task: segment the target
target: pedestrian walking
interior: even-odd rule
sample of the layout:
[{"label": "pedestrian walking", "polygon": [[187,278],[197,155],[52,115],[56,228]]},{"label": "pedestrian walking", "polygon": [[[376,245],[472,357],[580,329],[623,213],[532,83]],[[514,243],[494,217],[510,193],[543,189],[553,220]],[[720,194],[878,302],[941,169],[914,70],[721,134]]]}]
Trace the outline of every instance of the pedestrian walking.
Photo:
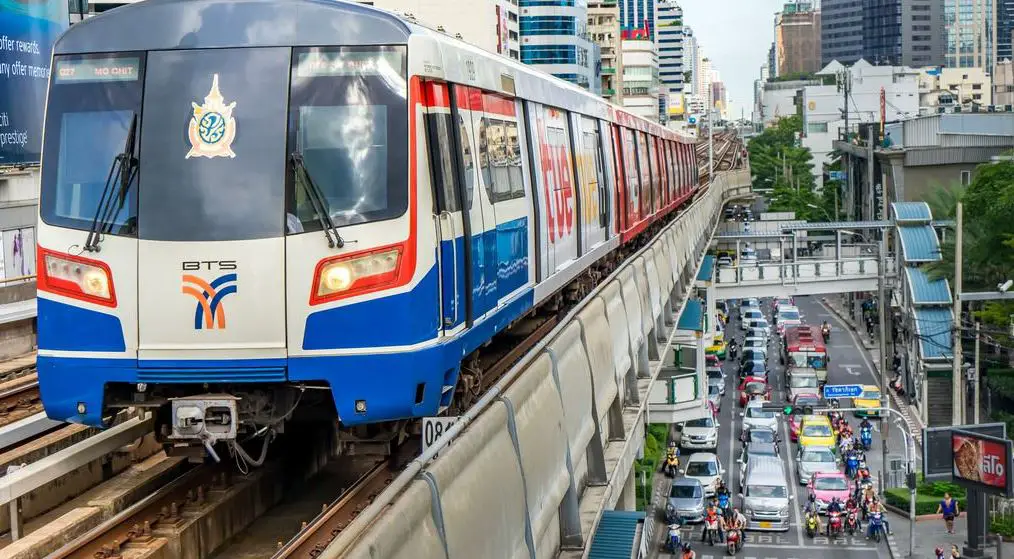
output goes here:
[{"label": "pedestrian walking", "polygon": [[945,493],[943,499],[939,502],[937,514],[941,514],[949,534],[953,534],[954,532],[953,528],[954,520],[960,513],[957,501],[953,499],[949,493]]}]

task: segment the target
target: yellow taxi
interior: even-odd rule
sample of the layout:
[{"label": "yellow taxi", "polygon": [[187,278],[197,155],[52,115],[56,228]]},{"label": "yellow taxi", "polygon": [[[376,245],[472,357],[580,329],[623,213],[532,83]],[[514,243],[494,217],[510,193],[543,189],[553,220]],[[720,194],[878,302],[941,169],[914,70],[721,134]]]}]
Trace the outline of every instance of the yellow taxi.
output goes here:
[{"label": "yellow taxi", "polygon": [[852,399],[852,407],[858,409],[853,413],[857,417],[861,417],[880,416],[879,408],[881,407],[881,392],[878,386],[872,385],[864,385],[862,394],[858,397]]},{"label": "yellow taxi", "polygon": [[808,415],[803,417],[802,421],[799,428],[798,441],[801,446],[825,447],[836,448],[836,443],[835,436],[830,421],[828,417],[823,415]]},{"label": "yellow taxi", "polygon": [[713,354],[722,360],[726,357],[727,345],[724,339],[724,332],[717,332],[714,337],[714,343],[706,348],[706,354]]}]

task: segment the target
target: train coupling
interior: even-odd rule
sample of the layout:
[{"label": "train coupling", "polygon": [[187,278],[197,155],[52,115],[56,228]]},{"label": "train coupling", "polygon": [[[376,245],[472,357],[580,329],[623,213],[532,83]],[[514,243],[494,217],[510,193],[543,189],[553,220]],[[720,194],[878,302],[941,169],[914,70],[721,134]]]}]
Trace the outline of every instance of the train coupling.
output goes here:
[{"label": "train coupling", "polygon": [[177,442],[199,441],[207,450],[211,458],[220,461],[213,447],[218,441],[234,441],[237,436],[238,417],[237,404],[239,397],[223,394],[204,394],[170,399],[171,407],[171,439]]}]

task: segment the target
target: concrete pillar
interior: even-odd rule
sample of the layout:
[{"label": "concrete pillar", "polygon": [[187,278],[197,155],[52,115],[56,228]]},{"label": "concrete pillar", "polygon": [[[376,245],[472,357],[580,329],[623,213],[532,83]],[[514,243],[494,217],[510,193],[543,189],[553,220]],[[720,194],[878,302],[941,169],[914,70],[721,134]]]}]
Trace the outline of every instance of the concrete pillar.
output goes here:
[{"label": "concrete pillar", "polygon": [[618,499],[615,510],[630,511],[636,510],[636,495],[635,472],[633,467],[631,467]]}]

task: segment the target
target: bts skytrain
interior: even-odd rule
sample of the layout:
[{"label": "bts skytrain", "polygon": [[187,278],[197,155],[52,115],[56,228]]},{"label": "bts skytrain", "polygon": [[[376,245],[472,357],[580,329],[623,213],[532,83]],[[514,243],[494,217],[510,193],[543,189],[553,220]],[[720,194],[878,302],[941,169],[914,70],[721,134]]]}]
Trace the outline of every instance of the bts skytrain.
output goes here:
[{"label": "bts skytrain", "polygon": [[55,44],[45,123],[38,231],[38,370],[44,408],[55,419],[101,426],[119,409],[131,406],[155,409],[163,440],[192,448],[281,429],[302,406],[324,407],[343,427],[366,437],[381,424],[439,414],[452,403],[463,359],[588,270],[691,199],[699,189],[694,140],[626,112],[581,88],[384,11],[352,3],[328,0],[148,0],[107,12],[71,27]]}]

